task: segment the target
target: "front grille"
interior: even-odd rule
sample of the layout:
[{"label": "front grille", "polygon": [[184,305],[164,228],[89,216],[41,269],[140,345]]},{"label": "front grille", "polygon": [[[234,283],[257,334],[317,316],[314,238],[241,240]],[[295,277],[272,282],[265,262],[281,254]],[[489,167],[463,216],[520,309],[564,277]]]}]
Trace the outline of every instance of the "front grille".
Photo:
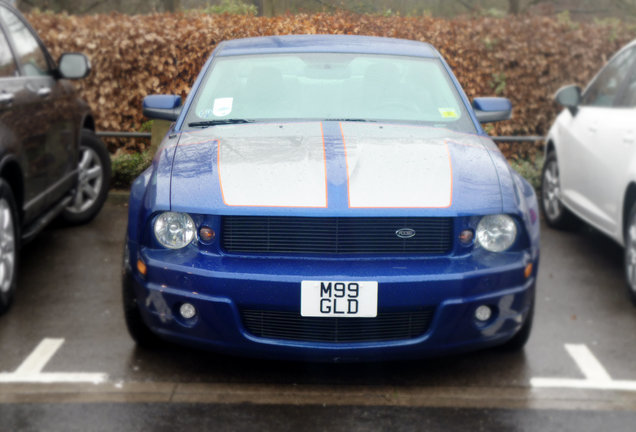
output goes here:
[{"label": "front grille", "polygon": [[[452,218],[382,218],[284,217],[224,216],[222,224],[222,247],[228,252],[302,254],[446,254],[452,250],[453,227]],[[395,232],[406,228],[416,232],[412,238],[400,238]]]},{"label": "front grille", "polygon": [[415,311],[384,313],[379,313],[376,318],[345,318],[323,317],[302,317],[299,313],[261,310],[241,310],[244,325],[248,332],[258,337],[266,338],[299,341],[332,343],[385,341],[411,339],[424,335],[428,330],[434,314],[434,308],[427,308]]}]

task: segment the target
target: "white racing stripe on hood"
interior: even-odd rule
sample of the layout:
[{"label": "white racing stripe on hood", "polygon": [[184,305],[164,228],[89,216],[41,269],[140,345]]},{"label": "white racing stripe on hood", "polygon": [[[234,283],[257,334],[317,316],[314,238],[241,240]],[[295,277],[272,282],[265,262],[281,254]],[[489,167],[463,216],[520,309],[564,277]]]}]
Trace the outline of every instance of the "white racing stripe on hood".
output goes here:
[{"label": "white racing stripe on hood", "polygon": [[384,138],[380,132],[377,136],[361,135],[355,126],[343,125],[343,138],[345,142],[349,188],[349,208],[446,208],[452,205],[452,168],[448,144],[442,139],[432,139],[419,136],[399,136],[411,134],[395,134],[395,129]]},{"label": "white racing stripe on hood", "polygon": [[259,138],[245,137],[220,138],[218,145],[218,166],[220,183],[225,204],[231,206],[296,207],[318,207],[322,208],[327,206],[327,190],[325,153],[320,124],[310,125],[305,124],[299,125],[288,124],[282,130],[276,125],[271,126],[271,132],[261,126]]}]

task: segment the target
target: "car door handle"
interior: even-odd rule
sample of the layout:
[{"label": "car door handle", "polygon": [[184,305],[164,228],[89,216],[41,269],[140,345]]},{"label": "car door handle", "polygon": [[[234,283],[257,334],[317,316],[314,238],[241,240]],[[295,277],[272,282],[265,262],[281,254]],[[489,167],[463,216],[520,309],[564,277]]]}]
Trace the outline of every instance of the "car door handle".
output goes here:
[{"label": "car door handle", "polygon": [[51,93],[51,88],[46,87],[42,87],[37,90],[36,94],[40,97],[44,98],[50,95]]},{"label": "car door handle", "polygon": [[636,141],[636,136],[633,131],[627,131],[623,137],[623,142],[624,144],[633,145]]},{"label": "car door handle", "polygon": [[14,94],[10,93],[1,93],[0,96],[0,104],[7,105],[11,104],[14,100]]}]

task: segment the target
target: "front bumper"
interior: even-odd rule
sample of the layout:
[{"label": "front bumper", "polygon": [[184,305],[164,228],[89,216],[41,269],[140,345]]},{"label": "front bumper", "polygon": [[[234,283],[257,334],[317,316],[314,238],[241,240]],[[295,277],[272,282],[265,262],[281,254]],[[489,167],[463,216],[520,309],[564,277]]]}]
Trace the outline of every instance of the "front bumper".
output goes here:
[{"label": "front bumper", "polygon": [[[144,262],[148,270],[144,277],[128,264],[123,279],[132,289],[144,321],[153,332],[166,339],[194,346],[242,356],[311,361],[343,361],[384,360],[418,358],[474,350],[504,343],[516,334],[532,311],[538,257],[532,260],[526,251],[502,254],[474,253],[467,256],[424,259],[364,259],[350,260],[271,258],[254,258],[205,255],[188,248],[178,252],[143,248],[133,255]],[[391,313],[428,308],[435,312],[425,332],[414,337],[392,340],[332,342],[282,339],[256,336],[247,329],[242,314],[246,310],[278,311],[300,314],[300,285],[302,280],[370,280],[378,282],[378,313]],[[475,320],[475,310],[481,305],[489,305],[494,312],[493,317],[485,323]],[[179,315],[179,308],[186,301],[197,308],[197,315],[187,321]],[[523,274],[528,263],[533,263],[534,269],[529,278]]]}]

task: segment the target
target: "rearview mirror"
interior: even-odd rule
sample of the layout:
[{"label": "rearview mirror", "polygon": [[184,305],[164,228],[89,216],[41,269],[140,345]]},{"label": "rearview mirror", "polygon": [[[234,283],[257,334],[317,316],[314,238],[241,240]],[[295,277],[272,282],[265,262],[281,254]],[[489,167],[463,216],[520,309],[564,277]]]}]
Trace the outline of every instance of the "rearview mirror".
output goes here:
[{"label": "rearview mirror", "polygon": [[176,95],[151,95],[145,97],[143,103],[143,115],[149,119],[153,119],[173,121],[177,120],[181,111],[181,97]]},{"label": "rearview mirror", "polygon": [[58,64],[58,68],[57,70],[60,77],[66,79],[81,79],[87,77],[91,70],[90,62],[84,54],[78,53],[63,53],[59,59]]},{"label": "rearview mirror", "polygon": [[511,118],[512,112],[512,104],[507,98],[495,97],[482,97],[478,98],[475,98],[472,105],[479,123],[487,123],[508,120]]},{"label": "rearview mirror", "polygon": [[559,89],[555,95],[556,102],[565,107],[570,111],[573,116],[576,115],[579,106],[581,102],[581,88],[576,85],[569,85],[563,87]]}]

